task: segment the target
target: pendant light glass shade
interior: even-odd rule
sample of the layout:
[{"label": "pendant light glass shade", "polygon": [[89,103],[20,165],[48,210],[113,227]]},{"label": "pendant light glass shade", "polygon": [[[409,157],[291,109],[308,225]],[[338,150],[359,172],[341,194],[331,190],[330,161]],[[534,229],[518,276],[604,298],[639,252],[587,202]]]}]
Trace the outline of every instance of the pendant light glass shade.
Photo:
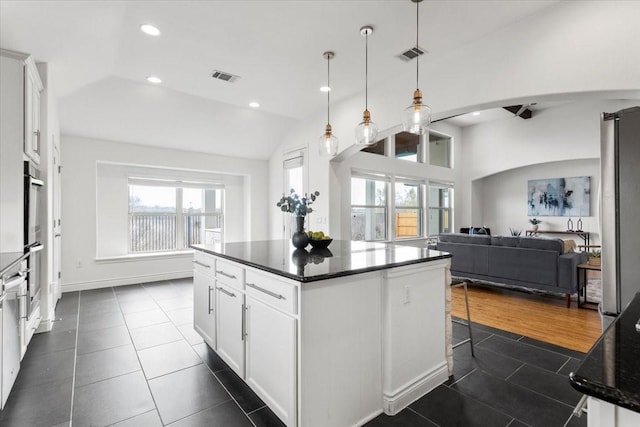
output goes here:
[{"label": "pendant light glass shade", "polygon": [[418,88],[414,93],[414,103],[405,109],[403,119],[403,127],[405,131],[413,134],[422,135],[427,133],[431,122],[430,107],[422,103],[422,93]]},{"label": "pendant light glass shade", "polygon": [[322,156],[335,156],[338,151],[339,139],[332,134],[331,125],[327,123],[326,129],[324,134],[319,138],[318,143],[319,154]]},{"label": "pendant light glass shade", "polygon": [[355,131],[356,133],[356,140],[357,144],[362,145],[370,145],[375,143],[377,138],[378,129],[375,123],[370,120],[370,112],[366,109],[363,114],[363,121],[359,123]]},{"label": "pendant light glass shade", "polygon": [[365,37],[365,109],[363,113],[363,119],[361,123],[359,123],[355,130],[356,142],[359,145],[369,145],[374,144],[377,140],[378,129],[374,122],[371,121],[371,115],[368,109],[368,36],[373,32],[373,28],[370,26],[365,26],[360,29],[361,35]]},{"label": "pendant light glass shade", "polygon": [[335,156],[338,151],[338,146],[339,142],[337,137],[332,134],[332,128],[330,124],[330,94],[331,90],[330,81],[330,69],[329,65],[330,61],[334,56],[334,52],[324,52],[323,57],[327,59],[327,110],[327,123],[324,134],[319,138],[318,143],[319,154],[322,156]]},{"label": "pendant light glass shade", "polygon": [[418,39],[419,31],[419,3],[423,0],[410,0],[416,4],[416,44],[415,48],[416,54],[416,89],[413,95],[413,103],[405,109],[403,117],[403,127],[406,132],[419,135],[427,134],[431,121],[431,111],[430,107],[422,103],[422,92],[419,88],[419,59],[422,51],[419,47]]}]

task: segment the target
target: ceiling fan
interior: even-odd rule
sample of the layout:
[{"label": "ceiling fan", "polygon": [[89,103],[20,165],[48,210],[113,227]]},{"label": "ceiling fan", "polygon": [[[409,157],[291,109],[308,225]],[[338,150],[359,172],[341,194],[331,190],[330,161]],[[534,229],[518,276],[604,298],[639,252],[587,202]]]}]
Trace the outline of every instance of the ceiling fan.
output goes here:
[{"label": "ceiling fan", "polygon": [[530,107],[536,105],[535,101],[534,103],[525,104],[519,105],[515,105],[503,107],[506,110],[514,114],[514,117],[519,117],[523,119],[530,119],[533,115]]}]

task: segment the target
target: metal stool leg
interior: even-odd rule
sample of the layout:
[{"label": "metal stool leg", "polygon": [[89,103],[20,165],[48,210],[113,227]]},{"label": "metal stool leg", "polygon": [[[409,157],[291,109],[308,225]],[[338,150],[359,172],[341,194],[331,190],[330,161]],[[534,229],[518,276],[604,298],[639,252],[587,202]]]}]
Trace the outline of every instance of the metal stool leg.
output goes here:
[{"label": "metal stool leg", "polygon": [[471,321],[469,303],[468,298],[467,283],[466,280],[463,284],[464,291],[467,315],[467,324],[469,332],[469,338],[471,349],[471,351],[472,357],[475,357],[474,350],[472,332]]},{"label": "metal stool leg", "polygon": [[464,290],[465,301],[467,314],[467,322],[452,320],[457,323],[468,326],[469,338],[462,341],[452,346],[454,348],[466,343],[469,342],[471,347],[471,353],[472,357],[475,357],[473,343],[471,321],[469,303],[468,299],[468,295],[467,282],[462,280],[461,282],[452,284],[451,287],[453,288],[462,286]]}]

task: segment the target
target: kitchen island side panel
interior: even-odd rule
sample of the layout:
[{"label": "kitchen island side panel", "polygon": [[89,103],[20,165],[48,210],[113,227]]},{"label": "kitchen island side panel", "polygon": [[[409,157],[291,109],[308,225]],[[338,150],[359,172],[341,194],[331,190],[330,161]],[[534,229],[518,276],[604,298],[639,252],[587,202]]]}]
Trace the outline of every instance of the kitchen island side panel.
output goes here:
[{"label": "kitchen island side panel", "polygon": [[299,385],[300,425],[305,427],[322,426],[347,426],[360,425],[381,413],[382,376],[382,284],[380,272],[369,273],[323,281],[302,287],[301,298],[300,322]]}]

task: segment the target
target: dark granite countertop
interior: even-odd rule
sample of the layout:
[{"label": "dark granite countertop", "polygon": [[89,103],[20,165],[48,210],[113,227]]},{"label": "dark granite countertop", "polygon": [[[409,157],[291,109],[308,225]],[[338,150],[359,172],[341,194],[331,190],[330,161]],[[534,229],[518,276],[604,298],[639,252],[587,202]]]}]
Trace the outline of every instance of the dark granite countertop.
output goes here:
[{"label": "dark granite countertop", "polygon": [[28,255],[28,253],[20,252],[2,252],[0,255],[0,277],[8,270]]},{"label": "dark granite countertop", "polygon": [[570,380],[573,387],[583,393],[628,409],[640,413],[640,331],[636,331],[636,325],[640,318],[640,293],[638,293],[629,305],[614,322],[607,329],[592,348],[576,371],[570,374]]},{"label": "dark granite countertop", "polygon": [[307,248],[309,250],[296,250],[288,239],[204,245],[191,245],[196,249],[301,282],[311,282],[407,265],[427,262],[452,257],[449,253],[421,248],[382,243],[341,240],[334,240],[327,249]]}]

